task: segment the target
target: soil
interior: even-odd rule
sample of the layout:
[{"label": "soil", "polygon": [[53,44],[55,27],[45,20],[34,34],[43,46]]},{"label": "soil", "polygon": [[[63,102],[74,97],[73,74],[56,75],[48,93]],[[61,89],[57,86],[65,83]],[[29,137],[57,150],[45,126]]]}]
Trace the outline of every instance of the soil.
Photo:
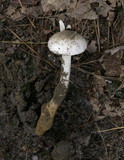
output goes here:
[{"label": "soil", "polygon": [[[110,27],[110,37],[109,42],[106,42],[108,37],[108,20],[104,17],[100,16],[99,21],[100,39],[101,43],[99,51],[99,45],[97,42],[97,48],[94,53],[90,53],[87,49],[84,54],[72,57],[72,66],[70,82],[67,94],[64,100],[57,111],[52,128],[46,132],[43,136],[35,136],[35,129],[41,110],[41,106],[45,103],[49,102],[53,96],[54,90],[59,81],[61,66],[61,57],[53,54],[48,49],[46,44],[36,44],[36,42],[47,42],[51,35],[59,31],[58,19],[60,12],[52,12],[47,15],[42,14],[42,16],[35,17],[31,16],[22,17],[18,20],[7,16],[5,11],[15,2],[8,3],[5,0],[1,1],[0,28],[0,160],[124,160],[124,129],[118,129],[98,133],[98,131],[123,126],[124,120],[124,109],[123,96],[123,87],[120,88],[119,93],[112,89],[114,84],[111,79],[116,77],[116,84],[120,85],[121,81],[117,79],[122,72],[118,72],[120,68],[116,71],[119,75],[116,74],[109,78],[113,72],[111,65],[107,68],[105,65],[108,61],[105,60],[110,60],[109,65],[111,64],[116,56],[111,60],[110,56],[104,54],[105,50],[113,47],[113,43],[115,43],[114,47],[118,46],[118,44],[122,44],[122,36],[119,41],[120,32],[117,31],[121,28],[121,14],[122,8],[117,8],[116,19],[116,27]],[[84,27],[84,31],[83,31],[89,42],[93,40],[97,41],[99,37],[96,31],[96,25],[97,20],[83,20],[81,21],[70,18],[72,29],[82,34],[82,28]],[[120,59],[120,53],[122,56],[117,65],[122,67],[123,63],[123,56],[122,51],[118,53],[119,61]],[[113,104],[114,108],[112,111],[108,111],[106,105],[106,104]],[[93,103],[96,96],[99,103],[96,105],[98,109],[94,109]],[[112,114],[119,105],[122,110],[117,114]],[[69,19],[65,15],[64,23],[68,24]],[[36,4],[32,3],[26,3],[30,6],[36,5],[38,7],[39,3]],[[104,59],[102,62],[98,60],[104,55]],[[22,42],[33,42],[33,44],[21,43]],[[95,75],[99,75],[102,80],[98,79]],[[107,76],[108,86],[105,82]],[[110,87],[110,80],[113,85]],[[109,72],[111,67],[112,73]],[[25,4],[26,1],[21,1]],[[85,23],[85,27],[83,25]]]}]

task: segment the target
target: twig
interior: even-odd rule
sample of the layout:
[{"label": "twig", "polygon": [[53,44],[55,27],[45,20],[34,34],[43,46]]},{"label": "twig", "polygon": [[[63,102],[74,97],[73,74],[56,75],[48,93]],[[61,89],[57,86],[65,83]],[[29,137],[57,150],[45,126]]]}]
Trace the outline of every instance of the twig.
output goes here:
[{"label": "twig", "polygon": [[0,43],[11,44],[35,44],[33,45],[37,44],[39,45],[42,44],[47,44],[47,42],[22,42],[10,41],[0,41]]},{"label": "twig", "polygon": [[107,79],[111,80],[120,81],[124,80],[123,78],[112,77],[99,75],[93,73],[85,70],[81,68],[73,66],[72,67],[84,73],[87,73],[94,76],[95,78],[102,79]]},{"label": "twig", "polygon": [[124,50],[124,46],[118,46],[118,47],[106,50],[106,51],[103,52],[107,53],[111,53],[111,55],[113,55],[121,50]]},{"label": "twig", "polygon": [[[27,17],[27,18],[33,27],[34,29],[35,27],[35,25],[34,24],[28,16]],[[20,5],[23,10],[25,9],[25,8],[22,3],[21,0],[18,0]]]},{"label": "twig", "polygon": [[[14,36],[15,34],[15,38],[16,37],[21,41],[34,53],[36,54],[34,55],[38,55],[38,53],[32,48],[27,44],[21,40],[21,38],[14,32],[9,28],[8,29]],[[55,68],[54,65],[52,65],[49,61],[45,60],[42,59],[42,61],[46,62],[48,64],[54,68]]]},{"label": "twig", "polygon": [[[104,147],[107,155],[108,155],[108,152],[105,142],[103,135],[102,136],[101,132],[99,132],[99,128],[96,122],[95,124],[98,131],[100,134],[101,138],[103,142]],[[109,159],[110,159],[110,158],[109,157]]]},{"label": "twig", "polygon": [[115,130],[124,129],[124,126],[120,126],[122,127],[110,128],[112,129],[100,130],[95,133],[99,133],[111,131]]},{"label": "twig", "polygon": [[108,45],[107,43],[108,47],[110,43],[110,22],[108,22],[108,30],[107,35],[108,41],[107,39]]},{"label": "twig", "polygon": [[19,4],[20,4],[21,8],[24,8],[22,4],[21,0],[18,0]]},{"label": "twig", "polygon": [[7,29],[17,38],[27,46],[31,51],[37,55],[39,54],[32,48],[27,44],[21,40],[21,38],[14,32],[9,28]]},{"label": "twig", "polygon": [[27,16],[27,17],[29,21],[33,27],[33,28],[37,28],[36,27],[30,18]]},{"label": "twig", "polygon": [[99,19],[98,19],[94,21],[96,33],[97,41],[98,47],[99,53],[100,51],[100,47],[101,49],[100,44],[100,32],[99,23]]}]

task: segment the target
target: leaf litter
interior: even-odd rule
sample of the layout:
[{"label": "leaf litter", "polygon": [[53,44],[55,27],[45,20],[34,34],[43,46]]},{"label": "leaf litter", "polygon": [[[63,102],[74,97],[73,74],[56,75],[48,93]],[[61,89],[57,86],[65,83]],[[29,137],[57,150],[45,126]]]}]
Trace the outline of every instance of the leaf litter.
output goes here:
[{"label": "leaf litter", "polygon": [[[106,18],[109,12],[108,20],[112,21],[112,15],[110,15],[110,11],[114,11],[116,6],[114,2],[112,4],[111,1],[109,6],[106,2],[107,1],[99,0],[90,0],[86,1],[78,0],[80,1],[62,0],[41,0],[41,6],[34,6],[28,7],[25,5],[26,6],[22,9],[16,9],[18,8],[17,5],[10,5],[8,9],[6,14],[11,18],[14,20],[18,20],[22,19],[27,15],[32,15],[30,14],[37,16],[42,14],[42,10],[45,13],[53,11],[62,11],[66,10],[65,13],[65,15],[70,16],[68,17],[79,19],[77,20],[87,19],[92,20],[99,19],[97,18],[101,15]],[[114,6],[111,5],[114,4]]]}]

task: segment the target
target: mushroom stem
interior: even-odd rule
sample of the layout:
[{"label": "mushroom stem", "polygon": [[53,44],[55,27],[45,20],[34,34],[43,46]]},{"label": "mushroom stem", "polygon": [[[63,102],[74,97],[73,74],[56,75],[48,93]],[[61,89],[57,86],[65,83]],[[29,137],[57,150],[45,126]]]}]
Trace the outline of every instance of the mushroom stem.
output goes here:
[{"label": "mushroom stem", "polygon": [[[69,55],[62,55],[61,62],[61,67],[62,65],[61,71],[61,75],[60,80],[58,84],[55,89],[53,97],[51,101],[55,103],[56,105],[57,103],[57,109],[62,102],[66,94],[68,87],[70,75],[71,65],[71,56]],[[64,31],[65,30],[65,26],[62,20],[59,21],[60,32]]]},{"label": "mushroom stem", "polygon": [[62,55],[62,73],[60,78],[60,82],[61,81],[64,83],[67,88],[68,88],[69,80],[70,76],[71,64],[71,56],[66,55]]},{"label": "mushroom stem", "polygon": [[59,107],[65,97],[65,96],[67,92],[69,82],[70,74],[71,60],[71,56],[62,56],[62,67],[60,80],[58,84],[55,89],[52,100],[50,100],[58,106],[57,108]]},{"label": "mushroom stem", "polygon": [[46,131],[51,128],[51,127],[53,123],[54,117],[58,108],[62,102],[65,97],[65,96],[67,92],[69,81],[70,74],[71,60],[71,56],[62,56],[62,68],[60,80],[58,84],[55,89],[53,96],[53,97],[50,102],[46,103],[48,104],[43,104],[43,106],[41,108],[41,114],[39,119],[37,123],[36,129],[35,131],[36,135],[43,135],[45,132]]}]

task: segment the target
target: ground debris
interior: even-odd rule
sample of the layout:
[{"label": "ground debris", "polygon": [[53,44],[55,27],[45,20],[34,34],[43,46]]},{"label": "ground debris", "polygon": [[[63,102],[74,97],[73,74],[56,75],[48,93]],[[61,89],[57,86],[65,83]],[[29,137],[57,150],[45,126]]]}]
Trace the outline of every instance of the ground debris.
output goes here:
[{"label": "ground debris", "polygon": [[43,12],[56,11],[62,11],[66,9],[70,6],[70,0],[49,0],[51,1],[47,0],[42,0],[41,3],[43,10]]},{"label": "ground debris", "polygon": [[119,57],[119,53],[117,57],[117,55],[111,56],[113,55],[109,55],[105,56],[105,58],[103,60],[102,65],[105,71],[105,75],[108,76],[120,76],[121,72],[121,67],[120,67],[122,62],[121,58],[121,54]]},{"label": "ground debris", "polygon": [[23,19],[23,18],[28,16],[32,16],[36,17],[41,15],[42,13],[49,14],[49,12],[54,11],[59,12],[63,12],[64,10],[64,16],[66,16],[66,15],[72,18],[75,18],[79,20],[86,19],[93,20],[98,19],[100,15],[104,17],[107,17],[108,21],[114,21],[115,13],[115,8],[119,5],[114,1],[109,3],[108,5],[107,1],[99,0],[92,0],[86,1],[78,0],[80,1],[60,0],[50,0],[52,1],[46,0],[41,0],[41,5],[37,6],[36,3],[37,2],[33,3],[31,1],[30,5],[31,3],[30,7],[27,7],[29,2],[22,1],[22,3],[18,3],[18,5],[13,5],[14,2],[9,4],[11,5],[7,8],[6,15],[10,18],[17,21]]},{"label": "ground debris", "polygon": [[[120,117],[124,115],[124,112],[123,101],[120,103],[117,99],[117,103],[116,101],[111,99],[112,100],[110,100],[106,98],[104,102],[102,101],[99,100],[101,99],[98,99],[94,97],[95,98],[91,98],[91,103],[93,107],[93,109],[96,113],[96,120],[100,120],[105,118],[106,117],[118,117],[116,116]],[[104,96],[102,96],[102,99],[104,99]]]},{"label": "ground debris", "polygon": [[[121,117],[124,113],[123,105],[119,103],[120,99],[123,99],[124,81],[123,77],[124,77],[123,55],[123,51],[119,51],[123,49],[123,46],[112,49],[109,49],[104,52],[104,54],[100,60],[100,62],[104,70],[104,76],[100,77],[102,78],[100,79],[94,77],[93,83],[95,94],[95,96],[91,97],[91,103],[95,112],[97,113],[97,116],[96,116],[98,120],[106,117],[107,116],[114,117],[118,116]],[[109,78],[110,76],[110,80]]]},{"label": "ground debris", "polygon": [[70,150],[70,146],[69,142],[65,141],[61,141],[59,142],[55,145],[53,150],[51,154],[52,154],[52,158],[55,160],[68,160],[70,156],[70,152],[71,154]]},{"label": "ground debris", "polygon": [[38,17],[41,13],[42,15],[42,10],[40,6],[25,7],[27,6],[20,8],[17,7],[19,6],[11,5],[7,8],[6,16],[12,19],[13,20],[17,21],[21,20],[26,17],[29,16]]},{"label": "ground debris", "polygon": [[83,2],[79,1],[76,6],[75,9],[74,7],[72,11],[72,8],[69,12],[68,10],[66,14],[71,17],[75,18],[79,20],[86,19],[90,19],[91,20],[99,18],[98,17],[98,15],[92,10],[89,2],[81,3]]},{"label": "ground debris", "polygon": [[20,20],[24,18],[25,17],[21,12],[19,8],[17,11],[17,6],[9,6],[7,10],[6,15],[13,20]]},{"label": "ground debris", "polygon": [[[62,11],[66,9],[68,10],[64,12],[66,13],[65,14],[71,17],[78,19],[78,20],[87,19],[93,20],[98,18],[100,14],[101,15],[104,17],[107,17],[108,12],[115,9],[113,8],[116,7],[116,3],[115,2],[111,3],[110,1],[110,5],[105,2],[107,1],[99,0],[81,1],[83,0],[75,1],[69,1],[71,0],[65,1],[54,0],[50,1],[43,0],[41,1],[42,7],[44,12],[55,11]],[[110,16],[109,14],[108,20],[110,20]]]},{"label": "ground debris", "polygon": [[114,117],[119,116],[119,117],[123,116],[124,112],[124,108],[121,106],[120,106],[119,102],[114,101],[112,100],[108,100],[107,102],[106,100],[105,106],[105,110],[104,108],[103,114],[106,116]]},{"label": "ground debris", "polygon": [[120,46],[110,49],[106,50],[105,53],[110,53],[111,55],[115,55],[113,54],[120,52],[118,51],[124,50],[124,46]]},{"label": "ground debris", "polygon": [[96,41],[94,40],[92,40],[88,46],[87,49],[89,53],[93,53],[97,51]]}]

